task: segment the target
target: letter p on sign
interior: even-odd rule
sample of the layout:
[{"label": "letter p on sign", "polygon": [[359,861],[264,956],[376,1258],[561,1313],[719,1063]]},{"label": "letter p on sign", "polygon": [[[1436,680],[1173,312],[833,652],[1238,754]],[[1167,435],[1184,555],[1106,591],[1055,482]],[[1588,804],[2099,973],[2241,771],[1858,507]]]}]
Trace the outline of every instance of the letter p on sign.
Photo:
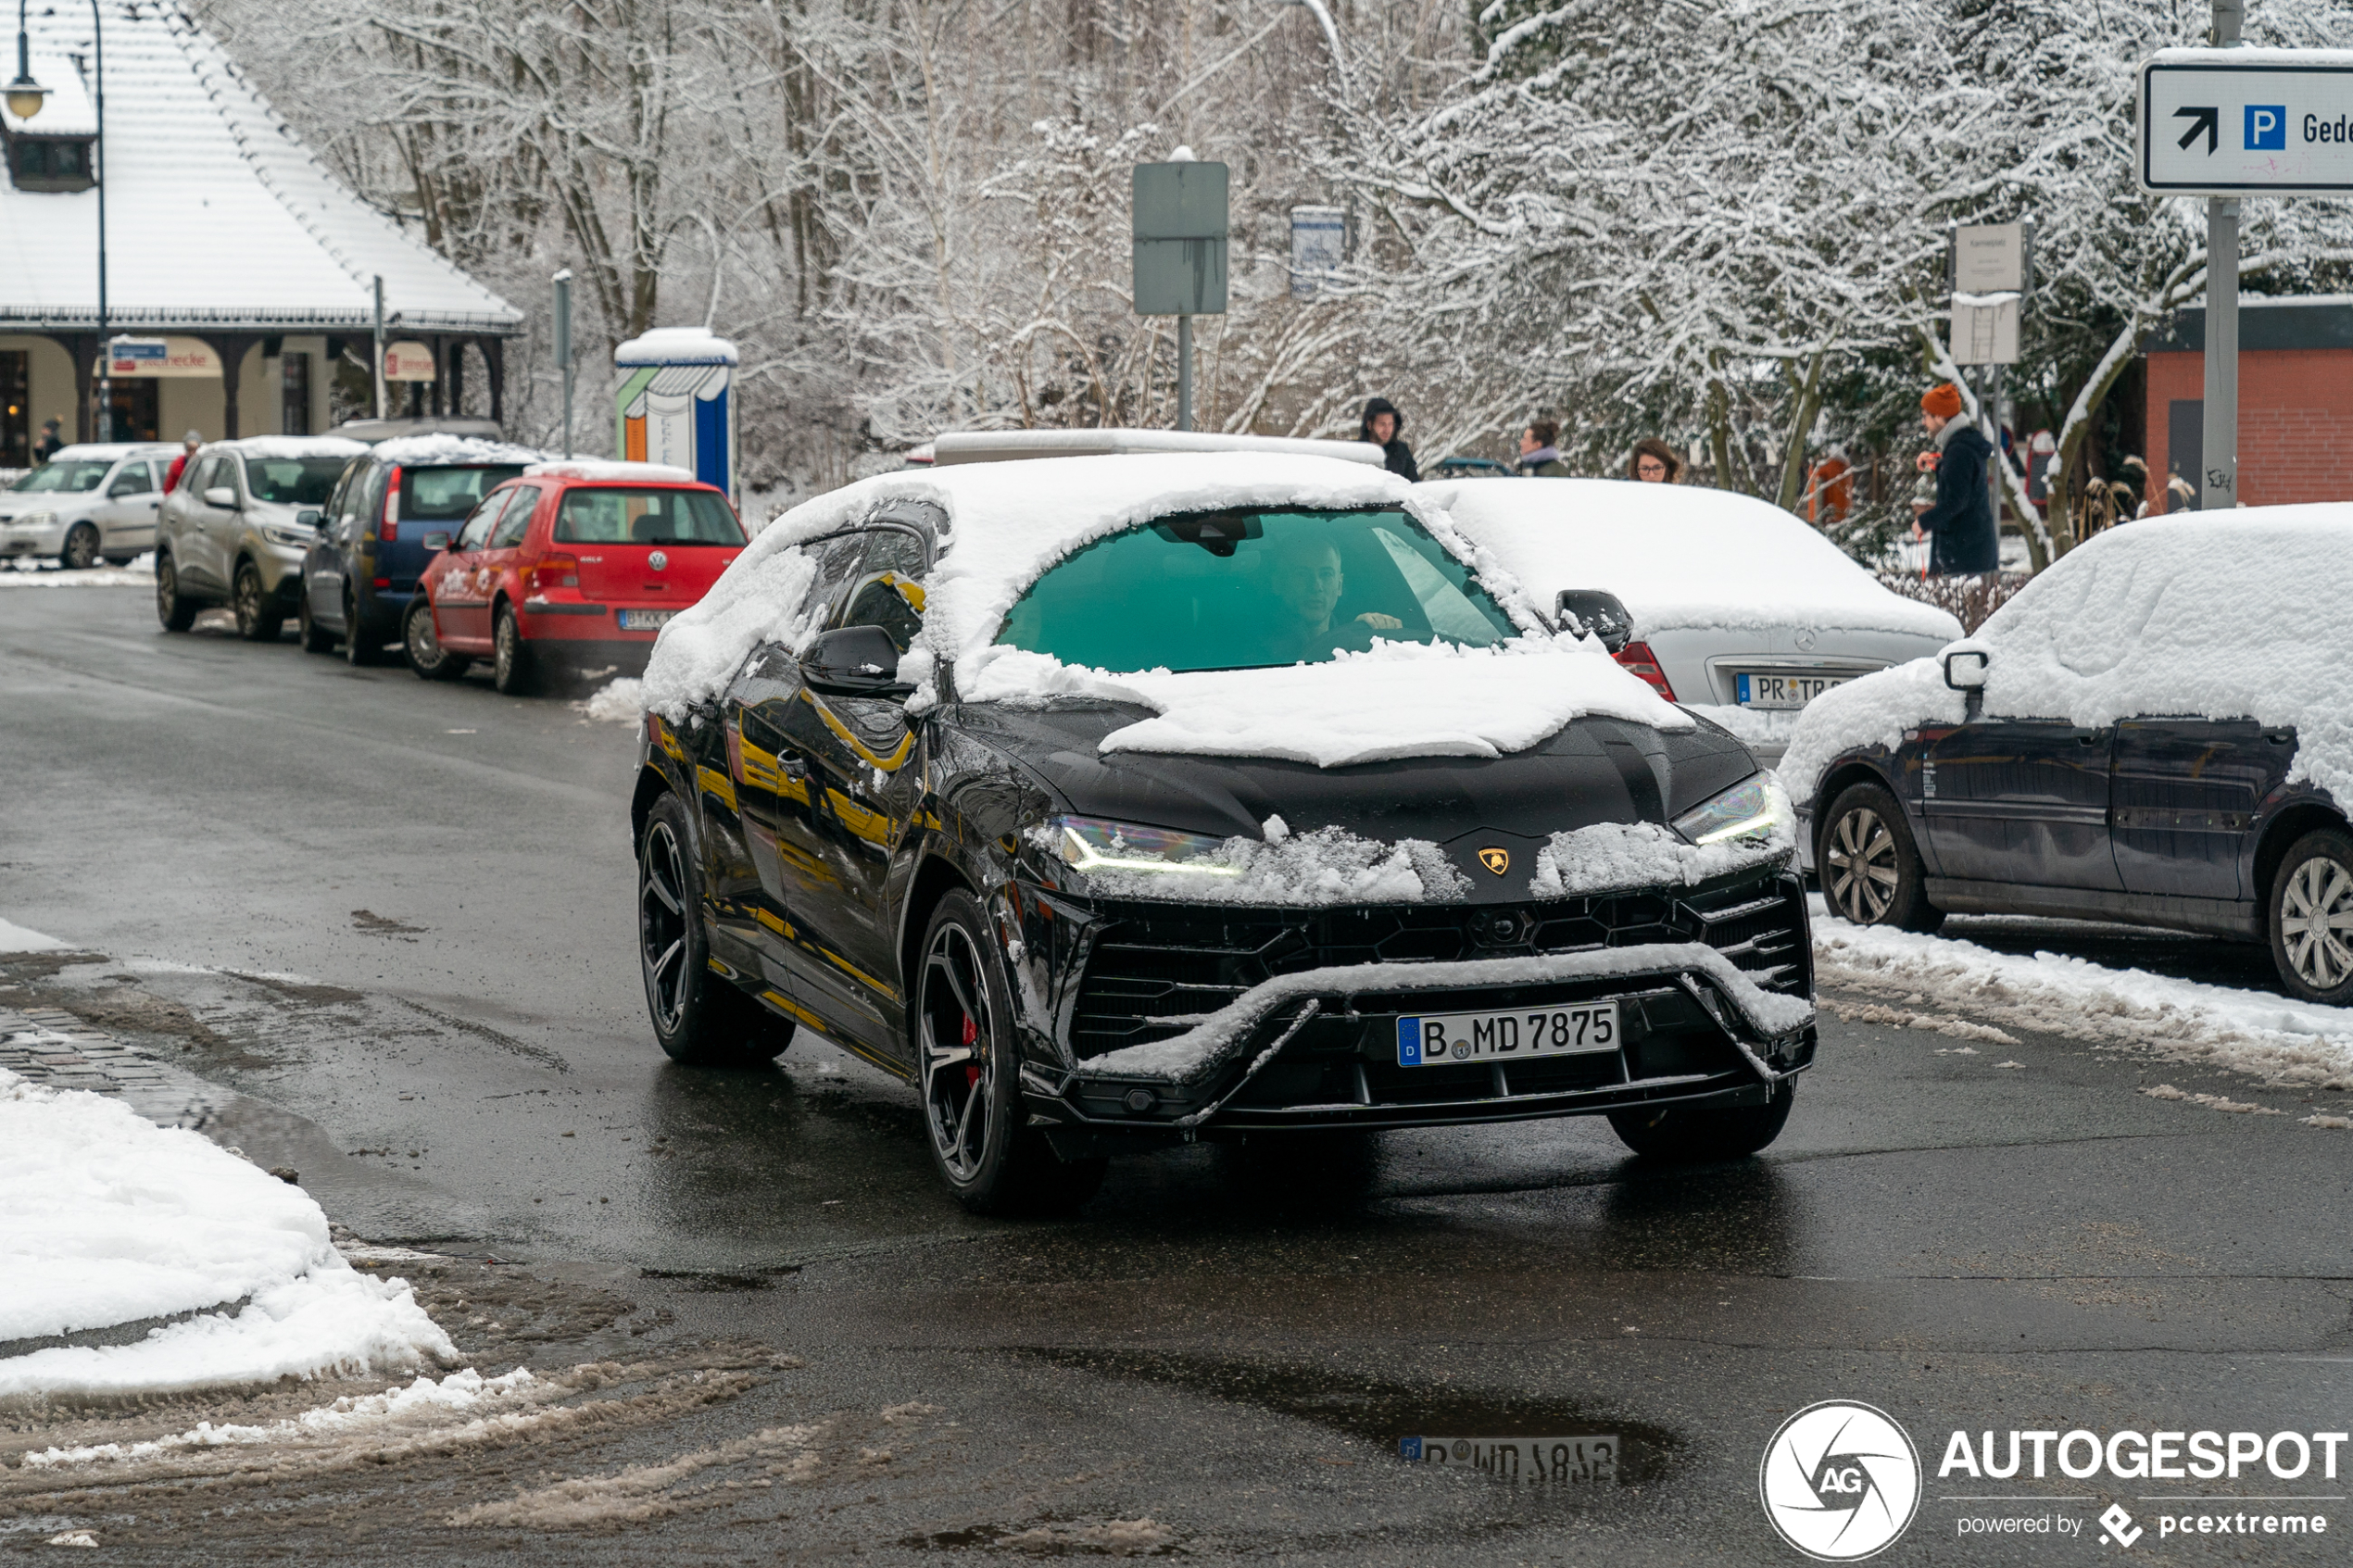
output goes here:
[{"label": "letter p on sign", "polygon": [[2285,150],[2286,112],[2284,106],[2246,105],[2245,108],[2244,145],[2246,150]]}]

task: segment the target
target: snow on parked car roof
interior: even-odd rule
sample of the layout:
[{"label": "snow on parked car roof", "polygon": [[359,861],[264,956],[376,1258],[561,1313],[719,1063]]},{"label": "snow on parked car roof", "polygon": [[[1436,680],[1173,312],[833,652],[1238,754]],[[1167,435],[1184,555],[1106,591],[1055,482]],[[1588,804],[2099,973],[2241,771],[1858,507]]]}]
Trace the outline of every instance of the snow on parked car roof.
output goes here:
[{"label": "snow on parked car roof", "polygon": [[535,460],[525,469],[526,475],[600,483],[699,483],[689,470],[673,465],[610,459],[564,458]]},{"label": "snow on parked car roof", "polygon": [[[2344,670],[2353,654],[2353,503],[2326,503],[2148,518],[2102,532],[2040,574],[1961,646],[1989,652],[1982,709],[1988,716],[2054,719],[2094,729],[2142,715],[2247,719],[2298,732],[2298,750],[2289,778],[2309,781],[2353,804],[2353,726],[2345,720]],[[1941,661],[1931,659],[1876,673],[1824,694],[1801,717],[1781,771],[1784,782],[1798,799],[1811,796],[1827,763],[1858,746],[1900,744],[1904,731],[1924,721],[1960,722],[1965,698],[1944,686]]]},{"label": "snow on parked car roof", "polygon": [[208,444],[208,451],[233,453],[247,458],[305,458],[323,457],[355,457],[366,454],[369,449],[365,444],[335,436],[294,436],[273,435],[235,439]]},{"label": "snow on parked car roof", "polygon": [[1893,594],[1810,525],[1762,500],[1714,489],[1592,479],[1485,480],[1432,483],[1421,486],[1473,537],[1491,549],[1547,605],[1564,589],[1595,589],[1616,594],[1633,616],[1638,638],[1668,629],[1791,626],[1818,630],[1894,632],[1957,639],[1963,629],[1950,612]]},{"label": "snow on parked car roof", "polygon": [[[926,581],[924,631],[900,668],[910,681],[925,683],[939,659],[956,661],[959,692],[969,700],[1028,700],[1077,692],[1153,707],[1159,715],[1110,735],[1104,748],[1293,758],[1327,767],[1407,755],[1496,755],[1535,745],[1579,715],[1607,714],[1673,730],[1693,722],[1593,648],[1557,639],[1503,563],[1465,537],[1424,495],[1382,470],[1327,458],[1231,452],[1208,455],[1155,454],[963,465],[875,476],[791,508],[757,537],[703,599],[664,628],[644,684],[648,708],[679,718],[689,704],[716,695],[760,640],[799,645],[814,630],[791,619],[814,571],[799,546],[859,522],[893,499],[931,502],[948,517],[938,558]],[[1475,571],[1523,634],[1495,649],[1378,643],[1370,653],[1284,669],[1110,673],[1067,667],[1047,655],[993,644],[1014,601],[1048,569],[1092,541],[1168,514],[1236,507],[1402,508]],[[1507,673],[1478,661],[1521,659]]]},{"label": "snow on parked car roof", "polygon": [[434,433],[392,438],[376,444],[371,450],[382,460],[406,467],[447,467],[478,465],[539,464],[547,460],[546,452],[490,438],[445,433]]}]

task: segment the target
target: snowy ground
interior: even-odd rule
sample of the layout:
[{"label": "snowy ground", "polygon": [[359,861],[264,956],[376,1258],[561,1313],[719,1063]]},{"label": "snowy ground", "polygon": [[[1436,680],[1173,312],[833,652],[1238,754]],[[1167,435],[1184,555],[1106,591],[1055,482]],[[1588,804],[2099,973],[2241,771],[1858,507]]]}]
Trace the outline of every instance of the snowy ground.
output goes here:
[{"label": "snowy ground", "polygon": [[573,709],[593,721],[636,723],[643,712],[641,679],[621,676],[600,687],[585,699],[573,704]]},{"label": "snowy ground", "polygon": [[99,566],[81,571],[66,570],[48,558],[19,558],[0,565],[0,588],[99,587],[132,586],[152,587],[154,581],[154,557],[147,552],[122,567]]},{"label": "snowy ground", "polygon": [[[2227,1069],[2283,1087],[2353,1090],[2353,1010],[2306,1004],[2286,997],[2104,965],[2045,950],[2027,955],[1998,952],[1960,936],[1927,935],[1852,925],[1830,916],[1817,896],[1813,909],[1818,979],[1826,992],[1825,1010],[1864,1022],[1904,1023],[1992,1046],[2015,1045],[2012,1029],[2083,1040],[2153,1060]],[[1857,1003],[1841,1001],[1837,992],[1879,999]],[[2334,1125],[2341,1118],[2315,1117],[2315,1125]]]}]

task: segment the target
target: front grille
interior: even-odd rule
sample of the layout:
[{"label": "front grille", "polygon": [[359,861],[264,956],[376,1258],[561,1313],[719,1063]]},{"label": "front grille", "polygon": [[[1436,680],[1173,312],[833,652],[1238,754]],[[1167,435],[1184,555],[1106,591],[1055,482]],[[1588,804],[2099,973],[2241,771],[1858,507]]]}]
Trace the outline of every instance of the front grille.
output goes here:
[{"label": "front grille", "polygon": [[[1081,1060],[1175,1035],[1272,976],[1324,967],[1549,954],[1697,940],[1714,946],[1765,988],[1797,995],[1810,994],[1810,956],[1806,939],[1802,884],[1783,876],[1682,898],[1644,893],[1510,905],[1456,905],[1222,912],[1128,906],[1108,910],[1079,989],[1071,1025],[1073,1049]],[[1496,927],[1500,918],[1516,922],[1506,940]]]}]

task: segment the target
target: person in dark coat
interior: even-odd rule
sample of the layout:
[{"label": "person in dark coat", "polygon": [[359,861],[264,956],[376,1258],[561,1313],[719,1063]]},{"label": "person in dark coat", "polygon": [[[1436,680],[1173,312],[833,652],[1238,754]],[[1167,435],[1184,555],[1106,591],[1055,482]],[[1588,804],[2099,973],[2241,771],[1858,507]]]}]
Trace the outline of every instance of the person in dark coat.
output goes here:
[{"label": "person in dark coat", "polygon": [[1538,419],[1525,428],[1520,445],[1520,453],[1516,465],[1523,475],[1538,477],[1569,477],[1570,470],[1560,456],[1557,446],[1559,428],[1556,422],[1548,419]]},{"label": "person in dark coat", "polygon": [[1412,482],[1419,482],[1418,468],[1410,447],[1402,438],[1402,416],[1393,405],[1385,398],[1374,397],[1365,405],[1360,427],[1360,439],[1382,447],[1386,470]]},{"label": "person in dark coat", "polygon": [[1960,418],[1964,405],[1957,386],[1946,382],[1932,388],[1922,397],[1923,423],[1941,449],[1935,468],[1936,498],[1915,517],[1916,536],[1933,535],[1931,572],[1938,576],[1995,572],[1999,564],[1997,533],[1987,484],[1993,445],[1980,431]]},{"label": "person in dark coat", "polygon": [[53,418],[44,422],[42,436],[33,447],[36,463],[46,463],[67,445],[60,434],[61,420]]}]

